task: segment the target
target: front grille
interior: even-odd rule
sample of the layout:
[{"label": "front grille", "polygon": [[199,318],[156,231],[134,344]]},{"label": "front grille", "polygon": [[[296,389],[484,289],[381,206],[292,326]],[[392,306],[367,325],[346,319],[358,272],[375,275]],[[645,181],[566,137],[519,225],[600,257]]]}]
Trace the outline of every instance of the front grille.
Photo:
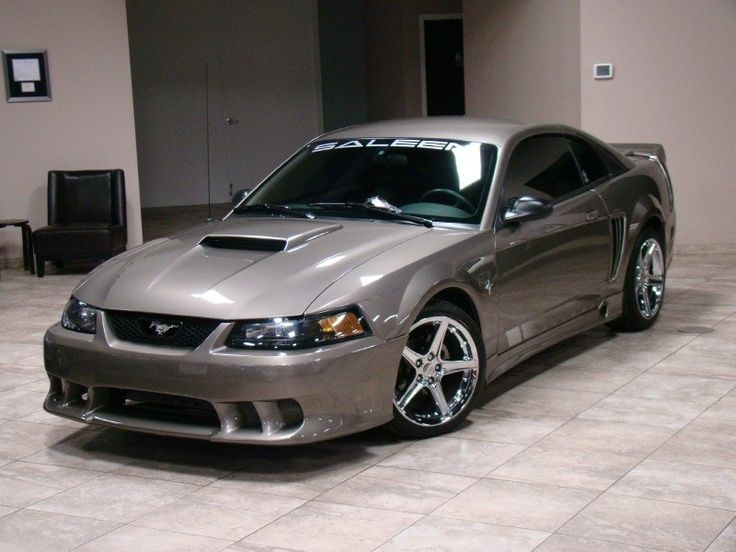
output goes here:
[{"label": "front grille", "polygon": [[186,348],[196,348],[209,336],[220,323],[220,321],[211,319],[186,317],[177,317],[169,315],[162,315],[116,311],[106,311],[106,316],[116,337],[120,340],[144,344]]}]

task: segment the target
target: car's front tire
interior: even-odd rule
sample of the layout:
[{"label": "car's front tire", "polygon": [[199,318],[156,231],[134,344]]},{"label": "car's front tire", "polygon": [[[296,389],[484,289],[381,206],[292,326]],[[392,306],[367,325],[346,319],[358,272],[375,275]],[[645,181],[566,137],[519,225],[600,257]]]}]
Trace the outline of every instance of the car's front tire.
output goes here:
[{"label": "car's front tire", "polygon": [[435,301],[426,306],[412,326],[399,365],[394,395],[394,418],[388,428],[402,436],[409,438],[423,438],[436,436],[453,430],[465,419],[475,404],[485,382],[485,354],[480,330],[474,320],[460,308],[446,301]]},{"label": "car's front tire", "polygon": [[646,228],[640,234],[635,243],[627,269],[623,292],[622,316],[609,324],[614,330],[631,332],[645,330],[655,322],[659,315],[664,297],[666,273],[665,257],[662,238],[656,231],[650,228]]}]

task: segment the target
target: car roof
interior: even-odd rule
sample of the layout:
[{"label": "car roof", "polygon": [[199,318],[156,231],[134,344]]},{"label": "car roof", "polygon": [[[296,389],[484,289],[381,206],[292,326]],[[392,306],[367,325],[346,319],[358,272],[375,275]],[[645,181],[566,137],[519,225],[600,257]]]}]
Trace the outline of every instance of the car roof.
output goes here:
[{"label": "car roof", "polygon": [[524,130],[529,130],[543,125],[529,125],[501,119],[477,118],[455,116],[390,120],[357,125],[329,132],[318,139],[380,138],[397,137],[430,138],[475,141],[499,145],[503,145],[510,137]]},{"label": "car roof", "polygon": [[451,140],[473,141],[492,144],[504,151],[508,144],[524,138],[538,134],[564,134],[586,139],[605,150],[625,167],[630,167],[634,164],[619,151],[595,137],[581,130],[562,124],[528,124],[502,119],[456,116],[433,117],[389,120],[352,126],[328,132],[315,140],[329,140],[402,137],[407,138],[429,138]]}]

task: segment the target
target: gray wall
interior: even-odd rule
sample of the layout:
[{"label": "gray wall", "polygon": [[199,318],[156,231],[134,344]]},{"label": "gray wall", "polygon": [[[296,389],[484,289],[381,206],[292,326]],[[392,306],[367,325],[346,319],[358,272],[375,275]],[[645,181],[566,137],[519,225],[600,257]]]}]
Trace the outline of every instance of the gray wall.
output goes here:
[{"label": "gray wall", "polygon": [[[318,46],[315,3],[310,0],[221,0],[217,2],[152,0],[127,0],[142,203],[144,207],[202,204],[207,202],[207,154],[204,61],[208,60],[210,77],[209,93],[211,182],[213,203],[228,201],[230,183],[236,189],[256,184],[281,160],[321,130]],[[225,117],[237,118],[240,124],[230,127],[224,125]]]},{"label": "gray wall", "polygon": [[526,122],[551,121],[580,125],[580,0],[465,0],[463,4],[466,89],[466,111],[467,115],[498,117]]},{"label": "gray wall", "polygon": [[367,107],[365,61],[364,4],[363,0],[319,0],[319,41],[324,130],[326,131],[366,122],[367,118]]},{"label": "gray wall", "polygon": [[[141,242],[140,206],[126,18],[124,0],[101,0],[93,2],[74,0],[60,2],[53,0],[3,0],[0,4],[0,49],[44,48],[48,50],[52,101],[36,103],[6,103],[4,96],[0,101],[0,218],[29,218],[33,229],[45,225],[47,216],[46,185],[48,171],[54,169],[121,168],[125,171],[128,221],[128,243],[132,246]],[[22,255],[19,231],[4,230],[0,235],[0,264],[18,264]]]},{"label": "gray wall", "polygon": [[370,121],[406,117],[422,116],[420,46],[420,29],[419,16],[423,14],[453,14],[462,12],[462,0],[367,0],[365,4],[366,66],[368,117]]}]

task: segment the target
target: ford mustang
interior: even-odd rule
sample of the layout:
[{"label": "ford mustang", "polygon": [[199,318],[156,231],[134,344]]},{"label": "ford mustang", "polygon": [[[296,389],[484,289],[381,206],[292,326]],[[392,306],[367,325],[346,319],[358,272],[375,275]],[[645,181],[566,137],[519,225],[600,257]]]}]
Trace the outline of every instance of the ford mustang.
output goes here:
[{"label": "ford mustang", "polygon": [[673,196],[662,146],[655,144],[607,144],[583,132],[562,125],[527,125],[462,117],[372,123],[328,133],[309,142],[255,188],[239,195],[227,217],[132,249],[101,264],[76,286],[59,322],[49,329],[44,340],[45,364],[51,386],[43,407],[49,412],[83,422],[163,434],[242,443],[289,444],[317,441],[384,425],[408,439],[434,436],[458,428],[477,401],[484,386],[507,370],[554,343],[603,323],[622,331],[643,331],[656,321],[662,305],[675,232]]}]

